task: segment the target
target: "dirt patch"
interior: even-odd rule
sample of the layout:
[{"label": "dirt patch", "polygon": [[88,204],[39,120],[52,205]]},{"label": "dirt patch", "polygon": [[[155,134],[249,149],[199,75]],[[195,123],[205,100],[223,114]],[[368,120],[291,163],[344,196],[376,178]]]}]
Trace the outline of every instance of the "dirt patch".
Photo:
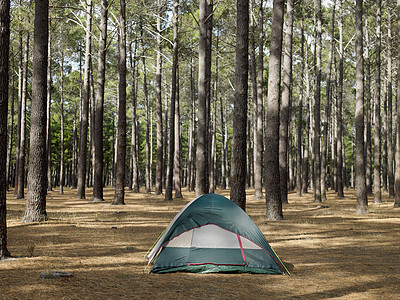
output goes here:
[{"label": "dirt patch", "polygon": [[[50,220],[44,223],[26,224],[20,222],[24,212],[25,201],[14,199],[12,190],[8,195],[8,249],[17,259],[0,262],[0,299],[152,299],[259,299],[263,298],[312,299],[331,298],[356,299],[397,298],[400,292],[400,209],[393,209],[393,200],[385,198],[383,204],[369,204],[369,215],[357,215],[355,209],[356,200],[354,191],[347,191],[344,198],[338,198],[331,191],[322,206],[312,203],[312,193],[299,198],[293,194],[289,195],[289,204],[284,206],[285,221],[265,222],[265,200],[253,200],[253,191],[248,191],[247,212],[259,227],[280,258],[292,268],[292,276],[245,274],[191,274],[183,273],[156,275],[144,270],[146,266],[145,254],[175,215],[184,205],[196,196],[192,193],[184,193],[184,198],[169,203],[163,202],[163,196],[126,193],[126,206],[110,206],[113,195],[113,189],[105,189],[105,203],[93,203],[83,200],[76,200],[75,191],[67,189],[64,195],[58,195],[58,189],[48,194],[47,209]],[[41,273],[51,271],[69,272],[74,276],[55,279],[40,278]],[[229,197],[229,190],[220,190],[216,192]],[[89,200],[91,191],[86,192]]]}]

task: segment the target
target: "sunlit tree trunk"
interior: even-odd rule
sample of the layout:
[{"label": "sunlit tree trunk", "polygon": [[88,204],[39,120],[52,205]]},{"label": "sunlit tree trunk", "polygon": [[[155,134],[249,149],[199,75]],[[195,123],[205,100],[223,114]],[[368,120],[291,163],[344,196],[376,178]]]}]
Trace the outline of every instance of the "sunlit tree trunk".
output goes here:
[{"label": "sunlit tree trunk", "polygon": [[22,221],[27,223],[41,221],[47,219],[46,206],[47,173],[46,166],[46,123],[47,81],[48,21],[49,0],[35,0],[35,7],[34,36],[33,63],[32,86],[31,124],[30,137],[29,163],[26,205],[26,209]]},{"label": "sunlit tree trunk", "polygon": [[173,58],[172,69],[171,92],[171,101],[170,106],[171,110],[170,114],[169,131],[168,158],[167,178],[165,196],[165,201],[172,201],[173,179],[174,162],[175,140],[175,119],[176,101],[177,79],[178,57],[178,10],[179,2],[178,0],[174,0],[173,5]]},{"label": "sunlit tree trunk", "polygon": [[280,185],[279,166],[279,111],[280,89],[281,66],[282,46],[283,17],[284,9],[284,0],[274,0],[273,5],[271,32],[271,39],[268,82],[267,113],[266,135],[265,138],[266,151],[265,155],[266,171],[265,177],[266,185],[266,218],[269,220],[279,220],[283,219]]},{"label": "sunlit tree trunk", "polygon": [[375,80],[375,98],[374,105],[375,103],[374,112],[374,203],[382,203],[381,192],[381,138],[381,133],[380,131],[381,127],[380,123],[381,123],[380,109],[381,101],[381,61],[380,57],[381,53],[381,0],[377,0],[377,14],[376,37],[376,42],[375,47],[376,57]]},{"label": "sunlit tree trunk", "polygon": [[356,155],[356,182],[357,204],[357,213],[368,213],[368,202],[366,190],[366,178],[365,159],[364,136],[364,99],[363,94],[364,80],[363,57],[363,42],[362,19],[362,8],[363,0],[356,0],[356,54],[356,107],[355,117],[356,137],[356,143],[355,147]]}]

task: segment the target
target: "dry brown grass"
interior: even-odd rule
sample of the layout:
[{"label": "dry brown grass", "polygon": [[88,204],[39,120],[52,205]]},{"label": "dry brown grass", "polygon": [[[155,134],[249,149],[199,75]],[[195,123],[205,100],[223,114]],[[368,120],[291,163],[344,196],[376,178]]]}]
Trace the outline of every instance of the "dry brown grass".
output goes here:
[{"label": "dry brown grass", "polygon": [[[392,201],[385,198],[383,204],[370,204],[370,214],[358,216],[355,211],[355,191],[347,191],[344,199],[337,198],[332,192],[328,193],[328,201],[324,202],[330,208],[317,208],[317,204],[312,203],[312,193],[297,199],[294,193],[289,195],[289,204],[284,207],[285,221],[264,223],[265,201],[252,199],[252,191],[248,192],[248,213],[259,227],[282,260],[293,265],[292,276],[243,274],[193,274],[181,273],[160,275],[143,272],[146,265],[145,254],[172,218],[186,203],[194,198],[194,193],[184,193],[184,199],[166,203],[161,196],[127,193],[125,206],[110,206],[113,190],[105,189],[106,203],[93,203],[75,199],[75,191],[67,190],[65,195],[59,195],[57,190],[48,194],[47,209],[50,220],[44,223],[28,224],[21,223],[25,204],[23,200],[15,200],[10,191],[8,202],[8,240],[9,250],[17,259],[0,262],[0,299],[208,299],[260,299],[264,298],[305,299],[337,298],[348,299],[398,299],[400,292],[400,210],[393,208]],[[71,271],[75,277],[58,279],[39,279],[41,271]],[[229,197],[229,190],[216,191]],[[126,250],[127,245],[134,250]]]}]

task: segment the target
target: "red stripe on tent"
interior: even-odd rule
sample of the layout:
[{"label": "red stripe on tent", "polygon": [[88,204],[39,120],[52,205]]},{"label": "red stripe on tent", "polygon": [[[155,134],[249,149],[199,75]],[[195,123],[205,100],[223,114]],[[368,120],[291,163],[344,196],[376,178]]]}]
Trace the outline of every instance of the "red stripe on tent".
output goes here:
[{"label": "red stripe on tent", "polygon": [[242,255],[243,260],[245,265],[247,265],[247,264],[245,256],[243,247],[240,236],[238,233],[237,236],[239,242],[240,248]]}]

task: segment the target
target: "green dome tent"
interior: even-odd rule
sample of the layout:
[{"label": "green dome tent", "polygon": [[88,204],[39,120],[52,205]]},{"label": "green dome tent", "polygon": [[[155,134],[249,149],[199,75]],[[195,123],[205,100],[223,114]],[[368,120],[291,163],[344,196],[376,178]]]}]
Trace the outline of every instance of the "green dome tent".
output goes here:
[{"label": "green dome tent", "polygon": [[288,273],[286,268],[272,249],[258,227],[242,209],[234,203],[221,195],[210,193],[201,196],[188,203],[175,217],[146,256],[150,263],[155,262],[150,272],[157,273],[163,273],[183,271],[187,272],[206,273],[215,272],[281,274]]}]

